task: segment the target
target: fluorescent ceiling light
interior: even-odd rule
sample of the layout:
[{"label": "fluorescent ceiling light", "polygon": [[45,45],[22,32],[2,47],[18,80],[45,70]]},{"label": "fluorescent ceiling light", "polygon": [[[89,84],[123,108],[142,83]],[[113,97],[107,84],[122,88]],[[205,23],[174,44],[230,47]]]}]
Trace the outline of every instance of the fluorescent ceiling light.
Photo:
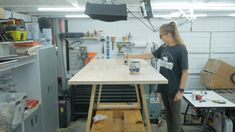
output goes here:
[{"label": "fluorescent ceiling light", "polygon": [[[163,15],[154,15],[154,17],[159,18],[167,18],[178,17],[182,16],[178,13],[171,13],[173,14]],[[208,15],[206,14],[193,14],[193,17],[205,17]],[[185,15],[188,17],[190,17],[190,15]],[[183,15],[183,17],[184,17],[184,16]]]},{"label": "fluorescent ceiling light", "polygon": [[84,14],[80,15],[68,15],[64,16],[67,18],[86,18],[90,17]]},{"label": "fluorescent ceiling light", "polygon": [[229,14],[229,16],[235,17],[235,13],[233,14]]},{"label": "fluorescent ceiling light", "polygon": [[209,15],[205,14],[195,14],[192,16],[201,17],[207,17]]},{"label": "fluorescent ceiling light", "polygon": [[194,7],[191,9],[198,10],[225,10],[223,11],[235,10],[235,7]]},{"label": "fluorescent ceiling light", "polygon": [[59,12],[76,12],[81,11],[79,12],[85,11],[85,8],[80,7],[78,8],[38,8],[38,11],[49,11],[52,12],[50,11],[54,12],[52,11]]},{"label": "fluorescent ceiling light", "polygon": [[235,5],[233,4],[225,3],[217,4],[213,4],[197,3],[192,4],[188,3],[154,3],[156,4],[152,4],[152,9],[186,9],[203,10],[235,10]]},{"label": "fluorescent ceiling light", "polygon": [[174,15],[168,14],[170,15],[154,15],[154,17],[159,18],[166,18],[179,17],[179,15]]}]

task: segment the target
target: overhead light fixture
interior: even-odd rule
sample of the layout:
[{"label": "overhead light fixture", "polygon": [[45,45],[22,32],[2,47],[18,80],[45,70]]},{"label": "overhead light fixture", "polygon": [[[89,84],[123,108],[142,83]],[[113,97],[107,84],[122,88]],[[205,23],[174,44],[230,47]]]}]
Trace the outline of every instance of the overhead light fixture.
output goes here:
[{"label": "overhead light fixture", "polygon": [[218,4],[214,4],[198,3],[191,3],[193,4],[187,3],[155,3],[153,4],[152,5],[152,9],[156,10],[159,9],[186,9],[203,10],[235,10],[235,6],[234,4],[224,3]]},{"label": "overhead light fixture", "polygon": [[[182,16],[178,13],[171,13],[173,14],[163,15],[154,15],[154,17],[159,18],[167,18],[178,17]],[[206,14],[194,14],[193,17],[205,17],[208,15]],[[191,15],[187,15],[185,16],[189,16]]]},{"label": "overhead light fixture", "polygon": [[146,0],[148,1],[142,1],[140,2],[140,6],[141,12],[145,19],[146,17],[148,19],[153,17],[153,12],[152,11],[151,4],[150,0]]},{"label": "overhead light fixture", "polygon": [[154,15],[155,18],[166,18],[179,17],[179,15],[176,15],[170,14],[168,15]]},{"label": "overhead light fixture", "polygon": [[235,7],[193,7],[194,10],[221,10],[226,11],[235,10]]},{"label": "overhead light fixture", "polygon": [[86,8],[84,13],[90,17],[90,18],[99,20],[107,22],[112,22],[124,20],[127,20],[127,5],[125,4],[99,4],[87,2],[86,4]]},{"label": "overhead light fixture", "polygon": [[38,8],[38,11],[45,11],[54,12],[52,11],[57,12],[81,12],[85,10],[85,8],[81,7],[77,8]]},{"label": "overhead light fixture", "polygon": [[233,14],[229,14],[229,16],[235,17],[235,13]]},{"label": "overhead light fixture", "polygon": [[90,17],[84,14],[80,14],[82,15],[67,15],[64,17],[69,18],[86,18]]}]

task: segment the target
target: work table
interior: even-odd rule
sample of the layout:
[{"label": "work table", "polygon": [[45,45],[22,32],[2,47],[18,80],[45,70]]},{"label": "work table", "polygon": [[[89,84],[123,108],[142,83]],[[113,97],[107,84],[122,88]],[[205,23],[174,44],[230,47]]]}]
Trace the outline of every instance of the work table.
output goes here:
[{"label": "work table", "polygon": [[[108,110],[106,109],[113,110],[120,109],[124,112],[126,109],[133,110],[140,110],[142,106],[143,108],[148,132],[152,132],[150,124],[149,117],[147,108],[147,104],[144,92],[144,84],[167,84],[168,80],[152,67],[147,61],[143,60],[136,60],[140,62],[140,69],[139,73],[131,74],[129,72],[129,65],[124,65],[124,59],[96,59],[93,60],[71,78],[68,82],[69,85],[92,85],[92,90],[90,99],[89,110],[87,120],[86,128],[86,132],[90,132],[91,128],[92,116],[94,104],[94,99],[96,95],[96,87],[99,86],[99,91],[97,104],[96,109],[101,110]],[[127,84],[134,84],[137,97],[137,102],[135,103],[129,104],[125,102],[123,103],[104,103],[100,102],[101,95],[102,89],[102,85],[108,85],[110,84],[114,85]],[[142,127],[144,127],[143,125],[142,123]]]},{"label": "work table", "polygon": [[166,78],[164,77],[151,66],[147,61],[143,60],[138,60],[140,63],[140,72],[136,74],[130,74],[128,65],[124,65],[122,59],[102,59],[98,60],[94,60],[83,68],[68,81],[69,85],[73,85],[80,84],[78,85],[87,84],[167,84],[168,82]]}]

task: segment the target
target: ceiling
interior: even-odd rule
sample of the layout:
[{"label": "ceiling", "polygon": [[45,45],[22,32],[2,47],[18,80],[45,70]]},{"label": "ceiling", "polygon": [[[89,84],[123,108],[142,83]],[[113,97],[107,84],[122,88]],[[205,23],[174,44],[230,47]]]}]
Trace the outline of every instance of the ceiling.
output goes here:
[{"label": "ceiling", "polygon": [[[6,9],[11,11],[23,13],[31,15],[42,16],[62,16],[70,14],[79,14],[83,13],[83,10],[73,11],[38,11],[38,8],[70,8],[68,9],[74,8],[78,8],[82,7],[84,10],[86,2],[99,3],[105,2],[108,3],[111,1],[118,4],[123,3],[127,4],[127,6],[131,11],[136,12],[140,10],[139,8],[140,0],[0,0],[0,6],[4,7]],[[165,15],[180,12],[180,10],[187,14],[190,10],[190,9],[183,9],[192,7],[193,4],[198,6],[193,9],[193,10],[190,11],[196,14],[197,13],[204,13],[208,14],[212,16],[221,16],[231,14],[235,14],[235,0],[176,0],[151,0],[151,3],[153,11],[154,12]],[[214,7],[219,7],[217,8],[212,8],[208,9],[204,8],[199,8],[204,6],[205,4],[206,6],[210,5]],[[179,6],[179,9],[174,8]],[[166,6],[168,8],[163,8]]]}]

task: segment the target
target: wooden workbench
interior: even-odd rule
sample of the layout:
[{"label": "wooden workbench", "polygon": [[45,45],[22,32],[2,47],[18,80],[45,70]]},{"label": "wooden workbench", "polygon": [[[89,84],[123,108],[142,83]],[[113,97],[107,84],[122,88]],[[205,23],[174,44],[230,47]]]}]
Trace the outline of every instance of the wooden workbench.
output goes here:
[{"label": "wooden workbench", "polygon": [[[99,91],[99,95],[97,104],[97,108],[102,109],[102,108],[107,109],[111,105],[112,109],[116,106],[112,104],[113,105],[101,104],[100,102],[100,98],[102,89],[102,85],[113,84],[111,85],[126,84],[133,84],[136,86],[136,90],[140,88],[140,93],[141,99],[140,103],[142,104],[145,116],[147,127],[148,132],[151,132],[151,130],[148,111],[147,108],[146,100],[144,92],[144,84],[167,84],[168,82],[166,78],[164,77],[151,66],[147,61],[143,60],[137,60],[140,61],[140,72],[136,74],[130,74],[128,65],[123,65],[123,60],[109,59],[102,59],[98,60],[94,60],[88,64],[75,75],[68,81],[69,85],[92,85],[92,91],[90,99],[89,109],[86,127],[86,132],[89,132],[91,128],[91,121],[95,95],[96,90],[96,86],[99,85],[100,86]],[[124,109],[129,107],[131,109],[128,105],[118,103],[116,108],[120,108]],[[138,105],[139,99],[136,107],[131,106],[134,108],[138,108]]]}]

